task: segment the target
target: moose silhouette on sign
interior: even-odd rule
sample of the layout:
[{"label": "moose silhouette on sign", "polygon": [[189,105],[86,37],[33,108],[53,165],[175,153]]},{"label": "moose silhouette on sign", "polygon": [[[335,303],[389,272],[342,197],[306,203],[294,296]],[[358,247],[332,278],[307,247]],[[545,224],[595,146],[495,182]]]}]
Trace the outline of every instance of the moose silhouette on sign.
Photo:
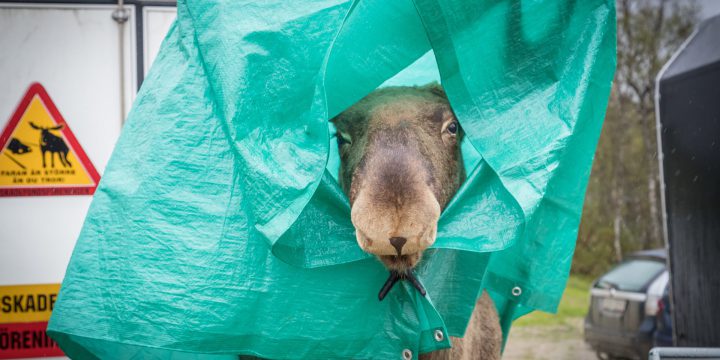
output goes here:
[{"label": "moose silhouette on sign", "polygon": [[34,129],[41,131],[40,140],[40,146],[43,164],[43,168],[46,168],[45,153],[50,151],[51,165],[54,169],[54,154],[57,153],[61,163],[62,163],[63,167],[70,167],[72,166],[67,157],[69,149],[63,138],[55,135],[50,132],[52,130],[59,130],[63,128],[62,124],[57,126],[44,128],[36,125],[32,122],[30,122],[30,126]]}]

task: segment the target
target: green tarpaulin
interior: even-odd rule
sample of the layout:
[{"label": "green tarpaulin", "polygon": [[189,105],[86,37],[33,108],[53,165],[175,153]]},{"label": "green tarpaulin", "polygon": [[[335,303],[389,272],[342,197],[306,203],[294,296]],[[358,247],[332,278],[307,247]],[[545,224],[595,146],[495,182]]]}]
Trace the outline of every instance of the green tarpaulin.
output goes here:
[{"label": "green tarpaulin", "polygon": [[[69,356],[76,358],[201,358],[245,354],[274,359],[399,358],[404,348],[418,354],[449,346],[448,337],[436,342],[433,331],[462,336],[479,292],[486,288],[495,300],[506,333],[512,320],[532,310],[554,311],[564,289],[572,257],[585,190],[613,76],[615,59],[614,0],[464,0],[246,1],[179,1],[178,15],[142,87],[96,193],[70,263],[48,330]],[[331,146],[328,120],[382,84],[422,84],[438,76],[467,135],[463,146],[468,178],[440,218],[438,238],[416,271],[428,292],[425,298],[407,284],[396,286],[382,303],[376,293],[387,277],[387,269],[357,247],[348,202],[336,181],[337,156]]]}]

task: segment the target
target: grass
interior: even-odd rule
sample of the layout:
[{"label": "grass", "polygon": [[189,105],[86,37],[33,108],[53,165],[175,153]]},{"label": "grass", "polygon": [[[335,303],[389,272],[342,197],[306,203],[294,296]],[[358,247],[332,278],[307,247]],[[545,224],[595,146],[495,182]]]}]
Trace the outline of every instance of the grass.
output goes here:
[{"label": "grass", "polygon": [[570,322],[583,318],[588,310],[590,297],[589,291],[592,280],[571,275],[568,282],[566,289],[559,305],[557,314],[552,314],[536,311],[521,318],[513,322],[513,327],[534,326],[571,326]]}]

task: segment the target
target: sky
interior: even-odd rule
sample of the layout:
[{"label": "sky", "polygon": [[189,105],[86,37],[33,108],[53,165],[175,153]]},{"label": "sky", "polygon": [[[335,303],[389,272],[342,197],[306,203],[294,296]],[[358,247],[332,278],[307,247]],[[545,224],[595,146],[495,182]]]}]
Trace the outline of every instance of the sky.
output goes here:
[{"label": "sky", "polygon": [[[699,5],[700,5],[701,9],[700,14],[700,18],[703,20],[716,15],[720,14],[720,0],[696,0]],[[675,0],[678,1],[684,1],[682,0]]]}]

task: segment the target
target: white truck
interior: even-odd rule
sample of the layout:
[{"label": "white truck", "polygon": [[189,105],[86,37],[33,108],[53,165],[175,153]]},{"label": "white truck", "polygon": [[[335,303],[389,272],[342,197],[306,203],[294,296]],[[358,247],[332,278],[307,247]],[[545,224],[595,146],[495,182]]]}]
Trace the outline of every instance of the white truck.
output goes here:
[{"label": "white truck", "polygon": [[5,1],[0,1],[0,140],[0,359],[62,356],[62,352],[45,334],[45,327],[95,188],[104,170],[136,93],[175,17],[174,1]]}]

